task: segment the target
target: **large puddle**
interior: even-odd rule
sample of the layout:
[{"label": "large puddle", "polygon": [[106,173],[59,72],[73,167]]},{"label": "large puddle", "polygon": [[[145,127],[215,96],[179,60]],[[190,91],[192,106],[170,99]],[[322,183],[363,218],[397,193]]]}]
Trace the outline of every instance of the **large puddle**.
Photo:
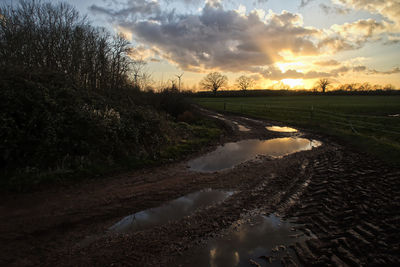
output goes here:
[{"label": "large puddle", "polygon": [[219,146],[216,150],[198,158],[192,160],[188,162],[188,165],[192,171],[205,172],[213,172],[231,168],[248,160],[254,159],[259,155],[274,157],[282,157],[299,151],[310,150],[314,147],[320,146],[321,142],[315,140],[311,140],[303,138],[293,137],[288,137],[284,138],[279,138],[267,140],[259,140],[253,139],[230,143]]},{"label": "large puddle", "polygon": [[266,129],[270,131],[279,132],[290,133],[297,132],[297,130],[293,128],[288,127],[274,126],[267,126]]},{"label": "large puddle", "polygon": [[297,259],[293,250],[287,247],[296,242],[304,240],[305,236],[297,230],[295,230],[293,225],[288,222],[283,221],[278,217],[271,215],[267,217],[259,215],[252,218],[250,222],[238,225],[236,229],[232,231],[227,235],[220,239],[213,240],[208,243],[206,247],[194,251],[188,256],[183,258],[183,266],[210,266],[214,267],[227,266],[256,266],[251,260],[263,266],[268,263],[268,266],[282,266],[279,258],[289,255],[296,263]]},{"label": "large puddle", "polygon": [[126,217],[109,228],[109,230],[116,232],[120,232],[137,231],[146,229],[173,221],[189,215],[199,209],[216,203],[221,202],[233,194],[233,191],[226,191],[208,189],[189,194],[171,201],[166,204],[159,207],[141,211]]}]

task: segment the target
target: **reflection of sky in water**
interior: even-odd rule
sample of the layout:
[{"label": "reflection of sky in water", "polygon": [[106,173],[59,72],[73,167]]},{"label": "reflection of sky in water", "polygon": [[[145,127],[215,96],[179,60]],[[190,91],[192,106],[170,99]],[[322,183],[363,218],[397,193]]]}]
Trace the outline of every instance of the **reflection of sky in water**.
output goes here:
[{"label": "reflection of sky in water", "polygon": [[[267,216],[258,216],[254,217],[251,223],[242,224],[237,230],[232,232],[217,240],[213,240],[208,243],[207,247],[197,249],[191,253],[189,257],[183,257],[182,261],[184,262],[183,266],[209,266],[213,267],[230,266],[252,266],[248,259],[252,259],[264,266],[266,262],[258,257],[262,256],[282,256],[288,253],[295,259],[294,252],[281,249],[279,252],[272,252],[272,249],[281,245],[287,246],[305,238],[295,238],[294,235],[299,233],[291,230],[293,226],[290,223],[282,221],[274,215]],[[280,261],[278,260],[272,262],[269,266],[281,266]]]},{"label": "reflection of sky in water", "polygon": [[159,207],[141,211],[126,217],[109,228],[109,230],[117,232],[137,231],[149,228],[182,218],[189,215],[197,209],[203,207],[222,201],[233,194],[233,192],[208,189],[205,190],[189,194],[171,201],[166,204]]},{"label": "reflection of sky in water", "polygon": [[189,161],[188,164],[191,170],[203,172],[212,172],[230,168],[241,163],[254,158],[258,155],[262,155],[274,157],[279,157],[305,150],[310,150],[314,147],[318,147],[322,144],[318,141],[303,138],[287,137],[285,138],[279,138],[267,140],[247,140],[231,143],[227,143],[222,146],[219,146],[216,150],[196,159]]},{"label": "reflection of sky in water", "polygon": [[266,129],[270,131],[281,132],[285,132],[289,133],[293,132],[297,132],[297,130],[293,128],[288,127],[272,126],[267,126]]},{"label": "reflection of sky in water", "polygon": [[238,130],[242,132],[247,132],[251,130],[245,126],[240,124],[236,122],[232,122],[238,127]]}]

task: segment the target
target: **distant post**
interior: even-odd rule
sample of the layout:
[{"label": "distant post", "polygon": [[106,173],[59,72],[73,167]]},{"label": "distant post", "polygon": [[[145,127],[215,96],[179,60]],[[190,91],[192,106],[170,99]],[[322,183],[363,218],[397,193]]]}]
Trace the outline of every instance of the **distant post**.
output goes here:
[{"label": "distant post", "polygon": [[314,108],[312,104],[310,112],[310,118],[313,119],[314,115]]},{"label": "distant post", "polygon": [[226,109],[226,102],[224,102],[224,112]]}]

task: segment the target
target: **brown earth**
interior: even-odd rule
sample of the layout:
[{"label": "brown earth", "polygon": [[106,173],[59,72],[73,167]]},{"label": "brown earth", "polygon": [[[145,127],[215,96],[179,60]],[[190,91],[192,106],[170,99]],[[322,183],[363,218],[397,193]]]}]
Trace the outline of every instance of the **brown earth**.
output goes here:
[{"label": "brown earth", "polygon": [[[190,171],[186,165],[188,160],[214,148],[209,147],[181,162],[155,168],[144,169],[105,179],[88,181],[68,186],[57,186],[26,194],[6,194],[1,196],[0,219],[0,265],[7,266],[173,266],[183,253],[189,252],[227,229],[244,214],[256,210],[268,213],[275,212],[303,225],[302,230],[306,233],[313,233],[312,238],[292,245],[300,261],[304,265],[342,266],[351,265],[400,265],[399,233],[400,217],[400,169],[387,166],[378,160],[341,145],[325,137],[302,133],[303,137],[316,139],[323,142],[323,146],[309,151],[300,152],[280,159],[261,158],[243,163],[233,169],[214,173],[198,173]],[[145,209],[151,208],[178,197],[204,188],[229,189],[238,192],[222,203],[198,210],[193,214],[180,220],[146,230],[127,234],[106,234],[108,228],[123,217]],[[230,115],[223,115],[227,134],[221,137],[220,143],[244,139],[257,138],[265,139],[292,135],[269,132],[264,128],[271,123]],[[233,120],[250,128],[250,132],[239,132]],[[282,258],[282,265],[292,264],[291,258]],[[203,114],[210,116],[216,114],[202,109]]]}]

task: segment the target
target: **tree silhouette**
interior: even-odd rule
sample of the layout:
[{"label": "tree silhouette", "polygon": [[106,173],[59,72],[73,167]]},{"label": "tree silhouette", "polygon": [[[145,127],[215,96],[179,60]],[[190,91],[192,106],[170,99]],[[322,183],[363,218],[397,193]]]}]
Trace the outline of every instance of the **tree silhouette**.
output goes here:
[{"label": "tree silhouette", "polygon": [[213,73],[209,73],[206,77],[204,77],[200,83],[201,86],[205,89],[210,90],[216,94],[217,90],[227,84],[228,78],[224,75],[218,72],[211,72]]},{"label": "tree silhouette", "polygon": [[328,80],[329,79],[323,78],[319,80],[318,83],[319,88],[321,88],[322,92],[325,93],[328,86],[329,85],[332,83]]},{"label": "tree silhouette", "polygon": [[236,83],[239,88],[244,91],[245,91],[250,88],[254,85],[254,80],[251,78],[243,75],[236,79]]}]

